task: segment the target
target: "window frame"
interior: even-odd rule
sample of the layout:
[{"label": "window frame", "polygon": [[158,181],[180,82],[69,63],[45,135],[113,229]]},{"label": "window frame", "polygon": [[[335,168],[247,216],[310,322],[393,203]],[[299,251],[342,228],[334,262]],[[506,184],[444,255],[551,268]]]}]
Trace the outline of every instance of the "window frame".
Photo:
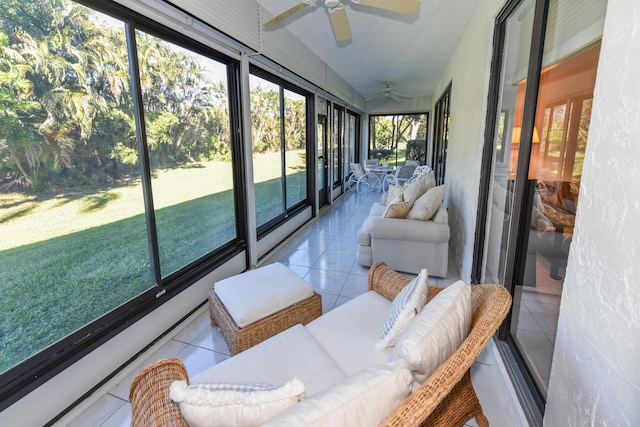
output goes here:
[{"label": "window frame", "polygon": [[[249,74],[268,81],[279,86],[280,108],[280,142],[282,165],[283,195],[283,212],[275,217],[269,220],[257,228],[257,238],[259,240],[276,229],[284,223],[291,217],[310,207],[315,180],[311,173],[311,169],[316,170],[312,166],[311,160],[315,154],[312,148],[315,131],[315,126],[313,120],[314,115],[313,100],[313,95],[309,92],[261,68],[254,64],[250,64],[249,69]],[[287,208],[286,188],[286,163],[285,161],[286,153],[284,149],[285,140],[284,129],[284,98],[283,93],[285,89],[289,91],[305,97],[306,103],[305,116],[306,132],[305,130],[306,147],[305,151],[306,155],[306,170],[307,192],[306,198]]]},{"label": "window frame", "polygon": [[446,168],[446,162],[448,147],[451,115],[450,110],[452,82],[450,82],[441,95],[435,105],[434,111],[433,146],[431,162],[431,166],[435,173],[436,185],[440,185],[444,184]]}]

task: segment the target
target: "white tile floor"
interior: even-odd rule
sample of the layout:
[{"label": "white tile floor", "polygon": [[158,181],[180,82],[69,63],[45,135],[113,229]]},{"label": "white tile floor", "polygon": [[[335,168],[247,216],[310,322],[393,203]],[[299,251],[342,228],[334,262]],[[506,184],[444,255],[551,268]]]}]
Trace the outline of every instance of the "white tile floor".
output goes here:
[{"label": "white tile floor", "polygon": [[[366,291],[368,268],[361,267],[356,261],[356,233],[365,218],[372,203],[379,200],[379,194],[347,192],[345,196],[324,212],[318,219],[307,226],[270,254],[263,264],[279,261],[285,264],[312,284],[323,299],[323,312],[328,311]],[[148,364],[166,357],[178,357],[185,363],[190,377],[229,357],[229,350],[219,330],[210,326],[207,307],[203,306],[195,320],[189,323],[158,351],[138,362],[135,371],[101,397],[90,407],[71,421],[63,421],[57,425],[102,427],[130,426],[131,408],[128,402],[129,387],[136,372]],[[506,406],[506,400],[501,394],[497,375],[501,375],[492,364],[492,357],[485,351],[480,356],[472,368],[472,380],[484,411],[492,426],[507,427],[514,425]],[[447,279],[429,277],[429,283],[446,286],[459,279],[458,274],[450,262],[450,271]],[[477,426],[472,419],[467,426]]]}]

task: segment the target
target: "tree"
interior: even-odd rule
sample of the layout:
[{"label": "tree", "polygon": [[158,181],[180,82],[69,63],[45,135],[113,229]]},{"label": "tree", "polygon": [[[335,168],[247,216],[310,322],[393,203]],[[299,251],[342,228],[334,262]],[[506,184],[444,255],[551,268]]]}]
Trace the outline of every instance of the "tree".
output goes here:
[{"label": "tree", "polygon": [[[1,71],[9,73],[10,77],[3,80],[2,91],[14,103],[4,103],[3,110],[5,117],[12,117],[0,138],[7,147],[8,156],[3,159],[2,172],[16,168],[29,185],[37,190],[53,184],[63,171],[71,171],[70,179],[83,181],[87,178],[83,171],[90,162],[89,158],[100,155],[88,142],[93,133],[96,115],[109,112],[109,100],[104,96],[109,94],[111,100],[118,98],[117,88],[121,95],[124,84],[115,82],[114,75],[125,75],[122,69],[111,70],[111,77],[105,75],[104,59],[101,54],[118,51],[95,25],[89,15],[89,10],[73,3],[57,0],[46,2],[22,2],[11,0],[3,0],[0,5],[9,17],[2,20],[3,35],[0,56]],[[99,86],[103,80],[111,84]]]},{"label": "tree", "polygon": [[[128,54],[123,23],[68,0],[53,0],[25,2],[18,0],[0,0],[0,151],[0,184],[7,188],[20,184],[34,191],[72,185],[112,181],[118,176],[115,164],[129,167],[128,173],[139,174],[136,133],[129,73]],[[214,157],[230,158],[228,101],[226,83],[217,81],[206,71],[209,66],[226,67],[214,61],[142,32],[137,32],[137,43],[141,86],[145,111],[149,149],[156,164],[166,166]]]}]

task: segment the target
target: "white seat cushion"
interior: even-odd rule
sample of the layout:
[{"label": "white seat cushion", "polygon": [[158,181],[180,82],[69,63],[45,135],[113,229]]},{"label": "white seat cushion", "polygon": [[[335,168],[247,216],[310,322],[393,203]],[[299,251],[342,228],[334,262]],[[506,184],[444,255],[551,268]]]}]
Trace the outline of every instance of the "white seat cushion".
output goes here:
[{"label": "white seat cushion", "polygon": [[294,378],[298,378],[304,384],[307,396],[311,396],[319,391],[340,381],[347,377],[344,373],[309,332],[303,326],[299,324],[266,340],[261,343],[234,356],[191,378],[192,383],[250,383],[254,382],[281,385],[286,383]]},{"label": "white seat cushion", "polygon": [[373,203],[372,207],[371,207],[369,212],[369,216],[380,217],[382,217],[383,214],[386,209],[386,205],[381,204],[376,202],[377,203]]},{"label": "white seat cushion", "polygon": [[280,263],[275,263],[228,278],[216,283],[214,287],[215,292],[237,325],[242,328],[314,295],[314,288],[286,266]]},{"label": "white seat cushion", "polygon": [[392,348],[381,350],[376,349],[376,342],[379,338],[381,329],[391,305],[390,301],[373,291],[369,291],[340,306],[307,324],[307,329],[346,375],[351,375],[364,367],[380,364],[388,360],[392,352]]},{"label": "white seat cushion", "polygon": [[368,217],[363,223],[359,230],[357,234],[357,240],[360,245],[364,245],[366,246],[370,245],[371,241],[370,236],[370,220]]}]

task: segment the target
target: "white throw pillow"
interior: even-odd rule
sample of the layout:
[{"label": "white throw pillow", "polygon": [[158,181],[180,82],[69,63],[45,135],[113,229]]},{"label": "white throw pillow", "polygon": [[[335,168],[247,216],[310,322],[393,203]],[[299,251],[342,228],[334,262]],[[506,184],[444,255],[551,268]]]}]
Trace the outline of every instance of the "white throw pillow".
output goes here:
[{"label": "white throw pillow", "polygon": [[187,385],[185,381],[174,381],[170,387],[170,398],[179,404],[181,413],[188,424],[192,427],[221,426],[257,426],[274,416],[304,399],[305,395],[304,385],[298,379],[294,379],[281,386],[274,386],[267,384],[195,384]]},{"label": "white throw pillow", "polygon": [[388,313],[382,328],[379,340],[376,343],[376,348],[380,350],[393,346],[411,320],[420,312],[426,303],[428,294],[427,281],[428,275],[426,269],[422,269],[417,277],[403,288],[394,299]]},{"label": "white throw pillow", "polygon": [[386,200],[386,204],[399,203],[404,201],[403,198],[404,187],[402,187],[394,185],[389,185],[388,190],[388,195]]},{"label": "white throw pillow", "polygon": [[397,360],[366,368],[354,374],[345,380],[314,395],[272,418],[265,423],[263,427],[318,426],[376,426],[388,415],[410,394],[413,380],[412,376],[404,361]]},{"label": "white throw pillow", "polygon": [[441,205],[446,191],[446,184],[444,184],[430,189],[416,200],[406,216],[406,218],[410,219],[425,220],[423,221],[430,220],[438,210],[440,205]]},{"label": "white throw pillow", "polygon": [[471,293],[471,286],[462,281],[458,281],[446,288],[433,298],[411,322],[398,340],[391,357],[393,359],[402,359],[406,361],[413,374],[416,381],[421,384],[443,363],[454,353],[466,338],[470,331],[472,316]]},{"label": "white throw pillow", "polygon": [[403,193],[403,201],[416,201],[426,190],[425,184],[423,179],[420,177],[414,181],[404,188]]}]

